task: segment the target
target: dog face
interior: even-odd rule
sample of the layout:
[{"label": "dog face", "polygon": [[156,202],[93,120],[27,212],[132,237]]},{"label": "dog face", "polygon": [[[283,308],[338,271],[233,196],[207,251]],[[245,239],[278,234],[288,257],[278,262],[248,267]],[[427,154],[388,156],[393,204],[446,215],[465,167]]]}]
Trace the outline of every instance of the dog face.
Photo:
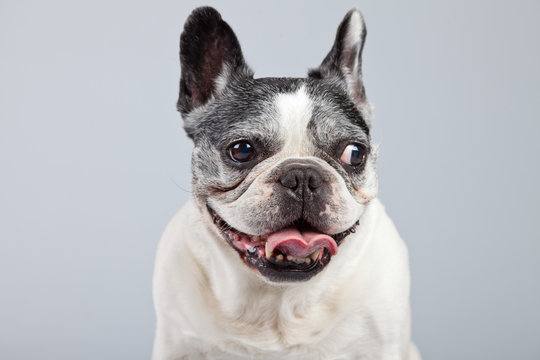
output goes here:
[{"label": "dog face", "polygon": [[220,235],[218,241],[227,241],[248,267],[268,281],[275,282],[305,281],[321,271],[338,252],[339,246],[358,225],[366,203],[376,195],[375,151],[370,138],[371,107],[367,101],[361,77],[361,55],[366,32],[360,11],[351,10],[339,26],[334,45],[318,69],[310,70],[308,78],[273,78],[253,79],[253,73],[245,63],[237,38],[215,9],[206,7],[196,9],[187,20],[180,42],[181,74],[178,108],[184,119],[184,128],[195,144],[192,159],[192,188],[194,197],[203,215]]}]

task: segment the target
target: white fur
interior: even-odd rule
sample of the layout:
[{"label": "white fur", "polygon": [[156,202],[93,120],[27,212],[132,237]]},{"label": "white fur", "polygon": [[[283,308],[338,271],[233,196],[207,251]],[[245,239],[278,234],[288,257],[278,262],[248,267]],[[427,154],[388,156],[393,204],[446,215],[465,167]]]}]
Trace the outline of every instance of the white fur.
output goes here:
[{"label": "white fur", "polygon": [[[366,99],[362,99],[358,98],[359,92],[359,79],[361,79],[361,64],[359,63],[361,51],[363,44],[362,34],[365,30],[365,23],[362,15],[360,11],[356,9],[353,9],[350,16],[344,45],[345,53],[355,51],[354,59],[352,64],[345,62],[342,65],[341,70],[346,75],[345,79],[347,83],[349,93],[351,97],[363,103],[367,102]],[[369,110],[364,107],[364,111]],[[367,119],[368,124],[371,122]]]},{"label": "white fur", "polygon": [[347,42],[346,47],[350,47],[356,43],[361,43],[361,39],[360,35],[364,30],[365,26],[363,18],[361,12],[358,10],[353,10],[348,24],[348,28],[346,36],[346,40]]},{"label": "white fur", "polygon": [[375,198],[366,207],[356,233],[348,237],[330,263],[322,272],[307,282],[288,284],[268,283],[243,264],[234,250],[220,237],[207,214],[201,214],[193,202],[189,202],[175,217],[168,226],[159,245],[154,276],[154,296],[157,318],[157,329],[154,348],[153,359],[311,359],[419,359],[416,349],[410,341],[409,278],[407,249],[379,201]]},{"label": "white fur", "polygon": [[214,82],[214,86],[215,86],[212,99],[216,96],[219,96],[227,86],[230,80],[231,72],[232,74],[230,67],[227,63],[222,64],[222,69],[219,75],[215,78]]},{"label": "white fur", "polygon": [[282,138],[286,139],[283,148],[281,152],[288,156],[300,156],[310,154],[306,136],[307,131],[307,126],[312,116],[312,112],[313,106],[312,101],[306,92],[304,85],[294,93],[282,93],[277,96],[275,101],[275,105],[278,115],[278,121],[283,135]]}]

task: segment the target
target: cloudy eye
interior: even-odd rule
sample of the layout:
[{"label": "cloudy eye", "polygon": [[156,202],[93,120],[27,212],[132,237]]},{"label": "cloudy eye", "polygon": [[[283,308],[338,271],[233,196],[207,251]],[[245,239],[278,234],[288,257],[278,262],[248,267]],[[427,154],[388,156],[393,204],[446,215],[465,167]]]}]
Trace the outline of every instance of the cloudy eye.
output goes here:
[{"label": "cloudy eye", "polygon": [[346,164],[353,166],[357,166],[363,164],[365,159],[366,153],[365,147],[357,143],[353,143],[346,146],[346,147],[340,157],[340,161]]},{"label": "cloudy eye", "polygon": [[229,148],[229,154],[232,159],[237,162],[246,162],[251,160],[255,155],[255,151],[253,147],[249,142],[245,141],[239,141],[232,144]]}]

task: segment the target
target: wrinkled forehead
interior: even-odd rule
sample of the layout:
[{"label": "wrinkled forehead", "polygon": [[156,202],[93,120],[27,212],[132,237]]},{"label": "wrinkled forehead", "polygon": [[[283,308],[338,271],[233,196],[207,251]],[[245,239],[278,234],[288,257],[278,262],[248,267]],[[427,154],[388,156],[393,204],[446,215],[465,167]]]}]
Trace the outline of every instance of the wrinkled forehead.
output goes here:
[{"label": "wrinkled forehead", "polygon": [[307,150],[306,145],[314,141],[331,142],[335,138],[352,138],[369,142],[369,130],[367,123],[358,107],[352,102],[340,84],[327,81],[304,79],[271,78],[245,81],[231,84],[220,97],[206,108],[199,119],[190,119],[196,134],[208,139],[214,144],[218,144],[224,139],[240,139],[261,138],[278,143],[290,152],[301,153]]}]

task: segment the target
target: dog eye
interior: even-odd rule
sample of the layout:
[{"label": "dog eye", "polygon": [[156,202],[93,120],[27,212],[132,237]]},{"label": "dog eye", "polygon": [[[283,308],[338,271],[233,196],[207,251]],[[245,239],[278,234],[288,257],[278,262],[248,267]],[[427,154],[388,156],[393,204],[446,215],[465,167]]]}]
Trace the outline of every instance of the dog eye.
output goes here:
[{"label": "dog eye", "polygon": [[232,159],[237,162],[246,162],[252,159],[255,155],[255,151],[253,147],[249,142],[245,141],[239,141],[232,144],[229,148],[229,154]]},{"label": "dog eye", "polygon": [[365,147],[356,143],[351,144],[347,145],[340,157],[340,161],[346,164],[353,166],[357,166],[363,164],[365,158],[366,152]]}]

